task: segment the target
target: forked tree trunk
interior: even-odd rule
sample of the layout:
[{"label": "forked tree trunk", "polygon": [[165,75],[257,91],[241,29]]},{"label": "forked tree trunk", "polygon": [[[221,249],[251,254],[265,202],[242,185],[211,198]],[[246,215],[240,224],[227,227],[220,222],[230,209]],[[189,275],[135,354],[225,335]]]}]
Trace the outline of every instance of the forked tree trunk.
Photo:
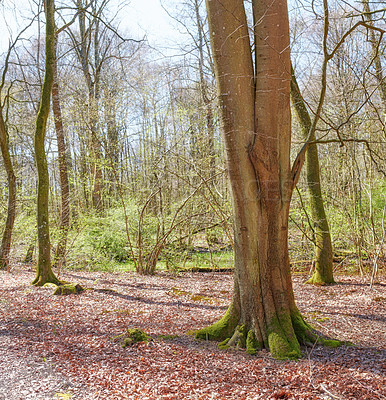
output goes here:
[{"label": "forked tree trunk", "polygon": [[9,257],[11,245],[12,235],[16,212],[16,178],[14,172],[8,145],[8,135],[3,117],[1,105],[0,106],[0,144],[3,160],[7,175],[8,185],[8,201],[7,218],[4,230],[0,252],[0,269],[7,268],[9,267]]},{"label": "forked tree trunk", "polygon": [[235,345],[247,348],[248,353],[253,353],[262,347],[269,348],[275,358],[297,358],[301,356],[300,344],[315,341],[315,336],[300,314],[295,304],[290,273],[287,238],[289,206],[295,179],[290,169],[290,84],[291,78],[289,44],[289,31],[287,5],[285,0],[253,0],[256,66],[254,71],[246,17],[243,0],[207,0],[210,33],[220,101],[228,170],[232,190],[235,232],[235,264],[233,300],[226,314],[220,321],[195,333],[198,338],[225,339],[224,346]]},{"label": "forked tree trunk", "polygon": [[66,250],[67,239],[70,221],[70,196],[68,174],[66,154],[66,146],[64,132],[60,102],[60,96],[58,79],[56,50],[57,46],[57,34],[55,37],[55,61],[53,67],[52,101],[53,110],[56,134],[57,138],[59,171],[61,196],[60,232],[59,239],[56,249],[54,260],[54,265],[59,267],[64,263]]},{"label": "forked tree trunk", "polygon": [[37,273],[35,280],[31,283],[37,286],[41,286],[48,282],[59,284],[61,283],[54,274],[51,267],[49,220],[48,204],[49,196],[49,178],[45,148],[45,138],[47,122],[49,114],[51,94],[53,79],[53,73],[55,58],[55,39],[54,0],[46,0],[45,4],[46,22],[45,57],[45,74],[42,89],[39,109],[36,121],[34,147],[35,145],[35,157],[38,177],[37,216],[39,252],[38,258]]},{"label": "forked tree trunk", "polygon": [[[306,177],[309,194],[309,200],[314,231],[315,257],[315,268],[313,274],[307,283],[321,285],[330,284],[334,283],[333,272],[333,258],[332,245],[328,221],[325,211],[321,187],[318,151],[316,143],[311,143],[308,147],[305,155],[306,169]],[[311,119],[300,92],[293,69],[292,71],[291,90],[291,96],[301,127],[304,139],[311,141],[315,141],[315,131],[310,132],[312,126]]]}]

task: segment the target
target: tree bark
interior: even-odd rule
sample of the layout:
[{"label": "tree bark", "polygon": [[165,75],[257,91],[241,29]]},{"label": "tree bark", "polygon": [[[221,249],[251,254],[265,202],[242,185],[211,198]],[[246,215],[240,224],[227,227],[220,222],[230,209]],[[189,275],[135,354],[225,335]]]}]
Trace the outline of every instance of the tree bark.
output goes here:
[{"label": "tree bark", "polygon": [[3,116],[3,111],[0,104],[0,144],[3,160],[7,175],[8,185],[8,199],[7,218],[4,230],[0,252],[0,269],[8,268],[9,264],[9,257],[14,223],[16,214],[16,177],[14,172],[8,145],[8,135]]},{"label": "tree bark", "polygon": [[[320,177],[319,161],[317,145],[314,143],[310,143],[305,154],[306,172],[306,177],[309,194],[309,200],[313,225],[313,229],[315,249],[315,268],[313,274],[307,283],[321,285],[330,284],[334,283],[333,272],[333,258],[332,245],[328,221],[324,207]],[[291,97],[302,131],[304,140],[315,141],[315,131],[311,131],[312,125],[310,116],[302,98],[298,84],[293,70],[292,69],[291,90]]]},{"label": "tree bark", "polygon": [[54,274],[51,267],[49,220],[48,204],[49,196],[49,178],[45,148],[45,139],[47,122],[49,114],[55,59],[55,29],[54,10],[55,12],[54,0],[46,0],[45,4],[46,24],[45,55],[45,74],[42,89],[39,109],[36,120],[34,145],[35,149],[35,157],[38,176],[37,215],[38,235],[39,253],[38,257],[37,274],[32,284],[37,286],[41,286],[49,282],[59,284],[61,283]]},{"label": "tree bark", "polygon": [[226,347],[232,345],[246,347],[249,353],[255,353],[259,348],[267,347],[275,358],[297,358],[301,356],[300,343],[314,342],[316,338],[296,307],[291,281],[287,239],[289,207],[294,181],[290,166],[290,85],[291,79],[287,1],[253,0],[255,55],[255,71],[253,65],[249,34],[243,0],[207,0],[210,34],[222,116],[222,123],[227,159],[228,172],[232,190],[234,216],[235,252],[234,294],[231,305],[222,319],[213,325],[196,332],[196,337],[212,339],[226,339],[222,345]]},{"label": "tree bark", "polygon": [[70,221],[70,196],[67,163],[65,138],[60,103],[60,96],[58,79],[56,51],[57,45],[57,35],[55,35],[55,61],[53,65],[52,101],[55,127],[57,139],[59,171],[61,194],[60,234],[58,243],[56,249],[54,260],[54,265],[59,267],[63,264],[66,250],[67,239]]}]

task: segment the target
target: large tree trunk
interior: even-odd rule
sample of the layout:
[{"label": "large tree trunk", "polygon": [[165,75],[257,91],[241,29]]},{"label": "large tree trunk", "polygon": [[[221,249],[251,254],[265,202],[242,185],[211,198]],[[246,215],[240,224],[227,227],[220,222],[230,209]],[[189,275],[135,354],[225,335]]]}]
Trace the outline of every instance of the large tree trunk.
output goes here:
[{"label": "large tree trunk", "polygon": [[66,147],[60,102],[60,96],[58,79],[56,50],[57,38],[56,34],[55,43],[55,61],[53,67],[52,101],[52,102],[56,134],[57,138],[58,154],[59,171],[61,195],[60,233],[59,240],[56,249],[54,261],[54,265],[59,267],[64,263],[65,258],[67,239],[70,221],[70,197],[69,184],[66,154]]},{"label": "large tree trunk", "polygon": [[[306,169],[306,177],[309,194],[309,200],[314,233],[315,255],[315,266],[313,274],[307,283],[321,285],[330,284],[334,283],[333,272],[333,257],[331,237],[327,218],[324,207],[321,187],[318,152],[316,143],[311,143],[308,147],[305,155]],[[291,91],[291,95],[295,110],[300,123],[304,139],[311,141],[315,141],[315,131],[311,131],[312,124],[311,119],[303,100],[293,71],[292,69]]]},{"label": "large tree trunk", "polygon": [[3,160],[7,175],[8,185],[8,201],[7,218],[4,230],[3,235],[0,253],[0,269],[7,268],[9,264],[9,257],[14,223],[16,212],[16,178],[14,172],[8,145],[8,135],[3,117],[1,105],[0,106],[0,144]]},{"label": "large tree trunk", "polygon": [[290,165],[290,89],[291,73],[290,66],[288,14],[286,0],[253,0],[255,27],[255,73],[253,67],[250,42],[243,0],[208,0],[207,5],[212,46],[222,114],[222,122],[233,201],[235,233],[235,259],[234,292],[232,303],[224,317],[212,326],[196,332],[197,337],[213,339],[227,339],[223,346],[236,345],[246,347],[248,352],[253,353],[262,347],[269,348],[274,357],[281,358],[297,358],[301,355],[299,343],[305,343],[316,340],[310,328],[304,321],[295,304],[290,273],[287,239],[289,206],[294,183]]},{"label": "large tree trunk", "polygon": [[49,198],[49,178],[45,148],[45,138],[47,122],[49,114],[51,94],[53,79],[53,74],[55,59],[55,39],[54,0],[46,0],[45,4],[46,18],[46,29],[45,52],[46,57],[45,64],[45,73],[40,102],[40,106],[36,120],[35,135],[35,157],[38,177],[37,216],[39,254],[36,279],[31,283],[37,286],[41,286],[49,282],[59,284],[60,282],[53,273],[51,266],[49,222],[48,202]]}]

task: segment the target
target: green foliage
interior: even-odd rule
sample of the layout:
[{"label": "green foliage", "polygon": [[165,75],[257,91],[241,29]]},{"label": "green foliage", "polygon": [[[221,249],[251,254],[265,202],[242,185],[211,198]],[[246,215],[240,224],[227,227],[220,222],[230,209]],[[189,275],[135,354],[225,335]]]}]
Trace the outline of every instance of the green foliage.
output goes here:
[{"label": "green foliage", "polygon": [[[379,239],[382,235],[382,226],[383,210],[385,202],[386,188],[382,180],[374,180],[371,184],[366,186],[366,190],[359,191],[359,187],[354,192],[351,186],[355,186],[355,182],[348,181],[345,188],[341,188],[335,196],[334,192],[337,188],[331,189],[325,175],[328,175],[329,171],[322,171],[325,181],[322,186],[325,190],[324,196],[326,212],[330,228],[334,253],[334,260],[339,266],[339,273],[358,273],[358,265],[361,264],[362,271],[366,273],[372,268],[371,263],[364,263],[378,248]],[[291,204],[289,227],[289,243],[290,259],[293,264],[292,272],[309,272],[313,258],[312,256],[314,246],[312,242],[313,237],[311,213],[307,199],[307,193],[304,187],[304,182],[300,181],[298,185],[298,191],[294,194]]]},{"label": "green foliage", "polygon": [[93,254],[99,254],[109,259],[117,261],[127,261],[129,257],[129,250],[124,223],[124,217],[121,209],[114,209],[108,211],[105,217],[95,216],[88,218],[87,222],[87,226],[85,230],[84,240],[91,250]]},{"label": "green foliage", "polygon": [[13,239],[14,245],[18,247],[22,247],[25,252],[31,243],[34,243],[37,238],[37,232],[36,215],[31,213],[22,211],[22,212],[18,213],[16,217],[15,222],[13,234]]},{"label": "green foliage", "polygon": [[[107,210],[104,215],[100,215],[94,214],[81,216],[78,222],[77,231],[71,231],[69,237],[69,252],[67,258],[67,265],[71,268],[76,268],[94,270],[101,270],[112,271],[118,269],[131,269],[130,260],[130,250],[126,232],[124,213],[121,208]],[[129,211],[134,212],[133,208],[129,208]]]},{"label": "green foliage", "polygon": [[234,265],[234,251],[228,250],[211,251],[213,252],[205,251],[189,251],[185,253],[185,257],[180,266],[180,270],[194,270],[196,271],[212,269],[214,270],[223,270],[232,269]]}]

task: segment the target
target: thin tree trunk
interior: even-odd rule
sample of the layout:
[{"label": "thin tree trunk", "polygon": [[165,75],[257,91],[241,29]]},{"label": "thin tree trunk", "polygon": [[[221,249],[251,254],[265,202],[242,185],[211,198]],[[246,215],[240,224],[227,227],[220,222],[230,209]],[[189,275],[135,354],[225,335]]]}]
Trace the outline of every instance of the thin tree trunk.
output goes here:
[{"label": "thin tree trunk", "polygon": [[54,265],[59,267],[64,263],[66,250],[67,239],[70,222],[70,197],[68,173],[67,166],[66,147],[62,117],[60,103],[60,96],[58,79],[56,50],[57,38],[56,36],[55,45],[55,61],[53,67],[52,101],[52,102],[57,141],[58,151],[59,173],[60,178],[61,198],[60,231],[60,235],[55,254]]},{"label": "thin tree trunk", "polygon": [[7,268],[9,267],[9,257],[14,223],[16,212],[16,178],[14,172],[8,145],[8,136],[2,112],[2,109],[0,105],[0,144],[3,160],[7,175],[8,185],[8,201],[7,218],[4,230],[3,235],[0,253],[0,269]]},{"label": "thin tree trunk", "polygon": [[[332,245],[329,227],[324,207],[321,187],[318,152],[317,145],[311,143],[307,149],[305,156],[306,168],[306,176],[309,193],[309,200],[313,224],[315,245],[315,267],[313,275],[306,283],[321,285],[334,283],[333,272],[333,258]],[[315,130],[310,133],[312,125],[311,119],[300,92],[293,69],[292,71],[291,90],[291,95],[295,110],[300,123],[304,139],[314,141],[315,139]]]},{"label": "thin tree trunk", "polygon": [[203,23],[200,15],[199,4],[197,0],[195,0],[194,7],[195,7],[196,21],[198,32],[198,41],[199,63],[198,65],[199,69],[199,73],[200,91],[206,115],[207,139],[207,148],[209,172],[210,176],[214,177],[215,173],[215,154],[214,131],[214,126],[212,105],[208,93],[208,85],[205,78],[204,73],[204,40]]},{"label": "thin tree trunk", "polygon": [[92,166],[91,164],[93,181],[92,196],[92,200],[93,208],[99,211],[103,208],[102,201],[102,178],[101,155],[101,147],[98,136],[98,128],[97,117],[98,113],[97,106],[97,99],[90,95],[89,100],[92,105],[91,108],[89,106],[89,121],[91,129],[91,147],[93,155]]},{"label": "thin tree trunk", "polygon": [[[372,29],[370,29],[369,32],[371,46],[373,54],[375,70],[375,76],[377,80],[378,84],[378,88],[381,98],[384,110],[386,111],[386,81],[384,80],[383,71],[382,65],[380,57],[380,51],[379,44]],[[364,17],[366,21],[370,26],[374,26],[373,19],[372,21],[372,16],[369,4],[369,0],[362,0],[362,2],[364,13]]]},{"label": "thin tree trunk", "polygon": [[[82,0],[76,0],[76,5],[79,12],[78,17],[80,36],[79,44],[72,35],[88,90],[88,122],[90,134],[90,144],[92,156],[91,162],[92,188],[92,204],[95,209],[101,210],[102,206],[102,173],[101,156],[102,152],[98,134],[98,110],[99,88],[99,82],[100,64],[94,64],[94,77],[91,76],[90,69],[89,53],[91,37],[91,27],[86,28],[86,15]],[[99,21],[95,16],[94,25],[94,58],[98,60],[98,54],[99,44],[98,40],[99,30]],[[96,15],[95,4],[91,2],[93,14]]]},{"label": "thin tree trunk", "polygon": [[110,201],[118,199],[117,187],[120,183],[120,181],[116,182],[116,178],[113,169],[118,170],[119,164],[119,155],[120,153],[118,149],[118,130],[116,122],[116,106],[115,101],[114,94],[107,89],[106,87],[105,92],[105,102],[104,107],[105,115],[105,119],[107,127],[107,147],[109,158],[110,163],[110,167],[108,170],[107,175],[109,178],[109,183],[108,190]]},{"label": "thin tree trunk", "polygon": [[45,75],[41,93],[40,106],[36,119],[35,136],[34,144],[35,148],[35,156],[38,178],[37,213],[38,236],[39,252],[36,279],[31,283],[37,286],[41,286],[49,282],[59,284],[61,283],[54,274],[51,267],[51,257],[50,253],[51,249],[50,240],[48,203],[49,197],[49,178],[45,148],[45,140],[47,121],[49,116],[55,57],[55,37],[54,0],[46,0],[45,4],[46,22],[46,29],[45,52],[46,56],[45,65]]}]

